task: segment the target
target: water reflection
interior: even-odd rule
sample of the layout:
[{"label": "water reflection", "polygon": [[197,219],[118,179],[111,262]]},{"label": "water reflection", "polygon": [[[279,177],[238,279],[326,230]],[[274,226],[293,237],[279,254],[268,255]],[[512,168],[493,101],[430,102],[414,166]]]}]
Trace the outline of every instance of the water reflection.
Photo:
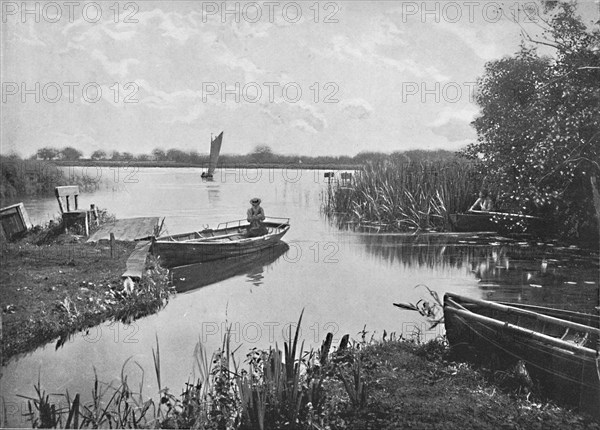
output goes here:
[{"label": "water reflection", "polygon": [[221,199],[220,198],[220,193],[219,186],[217,185],[207,185],[208,199],[209,203],[213,206],[217,204]]},{"label": "water reflection", "polygon": [[288,251],[289,247],[286,243],[282,242],[257,253],[204,263],[185,266],[172,269],[173,283],[179,293],[195,290],[202,287],[226,280],[232,277],[245,274],[247,277],[247,281],[256,286],[262,285],[263,273],[266,267],[273,263]]},{"label": "water reflection", "polygon": [[592,313],[596,312],[599,304],[598,291],[598,275],[600,268],[598,256],[573,248],[556,247],[551,244],[532,243],[514,240],[488,235],[428,235],[362,235],[360,240],[365,244],[367,252],[384,260],[391,265],[400,264],[406,267],[428,268],[433,271],[446,267],[463,269],[473,274],[478,281],[478,286],[482,293],[482,297],[490,300],[516,303],[520,302]]}]

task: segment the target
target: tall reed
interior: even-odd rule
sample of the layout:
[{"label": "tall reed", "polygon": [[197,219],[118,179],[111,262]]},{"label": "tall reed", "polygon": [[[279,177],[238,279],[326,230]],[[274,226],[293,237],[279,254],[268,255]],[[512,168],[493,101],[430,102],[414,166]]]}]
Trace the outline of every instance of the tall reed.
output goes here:
[{"label": "tall reed", "polygon": [[367,165],[354,175],[351,182],[338,182],[330,185],[325,196],[324,207],[325,213],[342,223],[350,223],[364,225],[375,225],[389,231],[442,230],[449,229],[449,214],[466,210],[476,196],[480,185],[475,168],[470,162],[453,160],[448,162],[404,163],[393,163],[386,161]]},{"label": "tall reed", "polygon": [[301,314],[294,332],[290,329],[282,351],[276,344],[267,351],[253,349],[247,356],[247,369],[242,369],[235,357],[236,350],[232,350],[229,329],[224,335],[221,347],[209,358],[200,341],[194,350],[196,384],[187,383],[180,396],[175,396],[162,384],[160,348],[158,338],[152,352],[155,374],[158,385],[158,399],[147,398],[142,394],[144,371],[138,391],[131,390],[124,368],[131,361],[141,369],[138,363],[129,359],[123,365],[120,384],[115,387],[100,383],[96,375],[93,385],[91,401],[83,402],[78,393],[72,401],[66,392],[66,407],[57,407],[51,400],[51,396],[42,391],[38,381],[35,397],[26,397],[30,408],[27,417],[32,427],[99,428],[154,428],[241,429],[327,428],[328,408],[341,402],[327,392],[326,386],[336,377],[346,390],[350,403],[349,407],[362,407],[367,402],[362,363],[348,347],[348,334],[344,337],[336,353],[330,357],[330,349],[333,336],[330,332],[320,350],[304,351],[304,342],[300,342]]}]

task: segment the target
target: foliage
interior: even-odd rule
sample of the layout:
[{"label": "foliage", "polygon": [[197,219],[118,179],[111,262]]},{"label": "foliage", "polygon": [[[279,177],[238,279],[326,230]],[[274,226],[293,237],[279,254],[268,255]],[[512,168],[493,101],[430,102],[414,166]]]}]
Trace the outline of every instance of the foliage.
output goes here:
[{"label": "foliage", "polygon": [[[158,339],[153,350],[154,369],[159,389],[159,397],[156,401],[143,395],[143,371],[137,362],[131,362],[142,370],[142,380],[138,391],[131,390],[124,370],[131,358],[124,363],[120,382],[117,386],[103,384],[95,378],[91,402],[83,402],[78,394],[72,401],[67,391],[65,396],[67,406],[62,408],[56,406],[48,395],[41,390],[39,382],[35,387],[37,397],[28,397],[30,410],[27,416],[32,427],[122,428],[145,427],[219,429],[234,429],[325,428],[343,410],[366,406],[366,389],[362,360],[353,348],[340,347],[338,351],[330,355],[332,334],[328,334],[328,339],[319,351],[304,351],[299,339],[302,314],[293,334],[291,326],[283,351],[276,346],[266,351],[252,350],[247,356],[246,363],[249,370],[241,369],[231,348],[229,331],[225,334],[221,348],[209,359],[200,341],[195,350],[197,377],[195,384],[187,383],[180,397],[171,394],[168,388],[162,386],[160,349]],[[345,386],[348,400],[345,407],[341,406],[345,401],[340,391],[333,388],[338,377],[338,386]]]},{"label": "foliage", "polygon": [[444,322],[443,309],[443,304],[437,292],[422,284],[418,284],[415,288],[424,287],[428,292],[433,301],[431,303],[429,300],[421,299],[415,304],[411,303],[394,303],[393,305],[401,309],[406,310],[416,311],[421,315],[427,318],[431,324],[430,330],[434,328],[439,324]]},{"label": "foliage", "polygon": [[83,153],[77,149],[72,147],[66,147],[62,149],[61,148],[60,153],[62,159],[71,161],[76,160],[77,160],[82,157]]},{"label": "foliage", "polygon": [[15,156],[0,156],[0,172],[2,180],[0,182],[0,198],[14,198],[18,196],[49,195],[54,192],[55,186],[70,185],[79,185],[81,190],[90,190],[95,189],[97,185],[96,178],[85,175],[69,175],[54,163],[50,161],[32,160],[23,160]]},{"label": "foliage", "polygon": [[101,160],[106,159],[107,155],[105,151],[103,150],[95,150],[91,155],[91,159],[94,160]]},{"label": "foliage", "polygon": [[324,209],[326,214],[335,218],[342,223],[356,223],[360,225],[374,225],[388,231],[440,230],[449,228],[449,214],[464,211],[473,201],[477,193],[478,176],[472,163],[457,160],[445,162],[405,163],[395,163],[385,162],[368,165],[354,175],[351,183],[337,182],[330,187],[325,196]]},{"label": "foliage", "polygon": [[37,157],[44,160],[51,160],[58,157],[60,151],[55,148],[46,147],[39,149],[37,152]]},{"label": "foliage", "polygon": [[[527,41],[516,55],[487,63],[484,75],[479,79],[476,100],[481,109],[481,115],[473,122],[479,138],[463,152],[468,156],[480,160],[480,169],[486,175],[485,182],[495,195],[503,209],[513,211],[554,217],[565,235],[584,235],[597,230],[591,198],[590,177],[600,176],[600,116],[598,108],[600,104],[600,29],[588,30],[583,22],[575,14],[575,4],[558,1],[545,1],[543,14],[538,19],[543,34],[535,38],[524,32]],[[540,57],[532,45],[552,47],[554,51],[554,57]]]}]

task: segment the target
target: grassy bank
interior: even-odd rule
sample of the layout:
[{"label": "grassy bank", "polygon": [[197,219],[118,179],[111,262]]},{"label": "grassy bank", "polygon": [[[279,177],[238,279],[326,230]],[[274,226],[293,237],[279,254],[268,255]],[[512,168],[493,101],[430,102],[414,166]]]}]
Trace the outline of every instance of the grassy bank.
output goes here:
[{"label": "grassy bank", "polygon": [[6,363],[10,358],[18,354],[31,351],[44,344],[57,339],[59,344],[67,340],[70,334],[111,319],[128,321],[156,311],[163,307],[172,292],[166,271],[149,259],[143,279],[130,294],[125,292],[121,275],[125,270],[125,263],[136,244],[118,242],[112,256],[109,245],[99,244],[86,244],[81,236],[58,234],[60,227],[43,229],[39,227],[18,242],[1,244],[0,290],[2,297],[2,362]]},{"label": "grassy bank", "polygon": [[[251,350],[243,363],[237,361],[236,354],[229,349],[229,343],[226,338],[221,349],[209,358],[199,343],[195,355],[199,380],[185,384],[181,395],[172,395],[167,388],[149,397],[129,386],[124,374],[119,386],[107,386],[95,380],[92,401],[86,403],[77,395],[47,395],[40,386],[29,400],[31,407],[30,421],[33,427],[126,428],[130,427],[226,429],[383,429],[409,428],[430,429],[477,429],[481,428],[530,429],[600,429],[600,425],[589,418],[550,404],[537,402],[534,395],[526,395],[520,386],[517,377],[509,372],[504,373],[502,385],[495,385],[480,372],[467,365],[449,360],[447,346],[439,340],[423,344],[405,340],[391,340],[372,343],[361,341],[340,346],[331,353],[327,338],[320,350],[304,351],[295,332],[281,351],[276,345],[267,351]],[[161,379],[160,348],[158,343],[153,353],[159,388]]]},{"label": "grassy bank", "polygon": [[328,190],[324,199],[324,209],[326,214],[334,218],[340,223],[352,223],[364,225],[377,225],[388,231],[449,230],[449,214],[464,211],[474,202],[480,187],[477,172],[471,162],[454,160],[449,162],[409,163],[394,163],[386,162],[368,165],[354,176],[351,182],[336,182]]}]

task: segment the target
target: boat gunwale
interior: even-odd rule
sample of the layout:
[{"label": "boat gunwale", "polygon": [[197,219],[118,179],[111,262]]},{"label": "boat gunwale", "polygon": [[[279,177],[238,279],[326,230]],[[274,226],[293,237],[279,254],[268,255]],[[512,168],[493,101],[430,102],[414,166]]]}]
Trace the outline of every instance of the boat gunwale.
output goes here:
[{"label": "boat gunwale", "polygon": [[[474,320],[479,323],[486,326],[491,326],[516,333],[543,343],[560,350],[567,352],[571,355],[575,353],[581,354],[582,357],[594,362],[598,359],[598,352],[590,348],[570,343],[557,338],[540,333],[534,330],[524,328],[511,323],[503,322],[499,320],[469,311],[456,308],[449,308],[447,311],[467,320]],[[473,331],[472,327],[467,325],[468,329]]]},{"label": "boat gunwale", "polygon": [[[277,232],[272,232],[261,236],[241,238],[237,240],[232,240],[226,241],[224,237],[217,236],[209,238],[199,238],[186,241],[176,240],[167,240],[164,238],[156,239],[154,243],[162,245],[184,245],[195,246],[199,245],[211,247],[214,246],[214,247],[226,245],[237,245],[248,244],[263,241],[274,240],[280,238],[289,230],[289,226],[286,227]],[[171,236],[166,237],[170,238]]]},{"label": "boat gunwale", "polygon": [[[208,237],[199,237],[185,241],[184,241],[179,238],[188,237],[191,235],[196,235],[201,236],[202,231],[193,231],[195,232],[180,233],[164,236],[155,237],[154,242],[157,243],[175,243],[179,244],[194,243],[209,244],[217,240],[227,238],[225,234],[219,235],[215,235]],[[289,218],[269,218],[262,224],[266,227],[270,227],[278,230],[270,232],[265,235],[252,238],[244,238],[237,241],[238,242],[248,239],[263,239],[266,237],[272,237],[287,232],[290,227]],[[214,233],[218,232],[237,231],[231,235],[241,234],[238,229],[247,228],[250,224],[245,220],[237,220],[219,224],[216,229],[210,229],[205,232],[210,232]],[[239,223],[235,226],[219,228],[222,224],[229,225],[227,224]],[[270,219],[277,219],[286,220],[286,222],[280,222],[270,221]],[[235,243],[233,240],[226,243]]]},{"label": "boat gunwale", "polygon": [[[600,336],[600,328],[595,327],[578,323],[532,311],[528,309],[524,309],[500,303],[483,300],[470,298],[452,293],[448,293],[444,296],[454,300],[458,300],[461,305],[466,302],[481,306],[487,308],[497,310],[509,314],[518,314],[536,318],[541,321],[552,323],[561,326],[593,334]],[[573,316],[589,317],[591,319],[598,319],[600,322],[600,317],[590,314],[586,314],[570,311]],[[548,310],[555,310],[552,308],[546,308],[539,306],[539,311]],[[475,314],[478,314],[466,308],[464,309]]]}]

